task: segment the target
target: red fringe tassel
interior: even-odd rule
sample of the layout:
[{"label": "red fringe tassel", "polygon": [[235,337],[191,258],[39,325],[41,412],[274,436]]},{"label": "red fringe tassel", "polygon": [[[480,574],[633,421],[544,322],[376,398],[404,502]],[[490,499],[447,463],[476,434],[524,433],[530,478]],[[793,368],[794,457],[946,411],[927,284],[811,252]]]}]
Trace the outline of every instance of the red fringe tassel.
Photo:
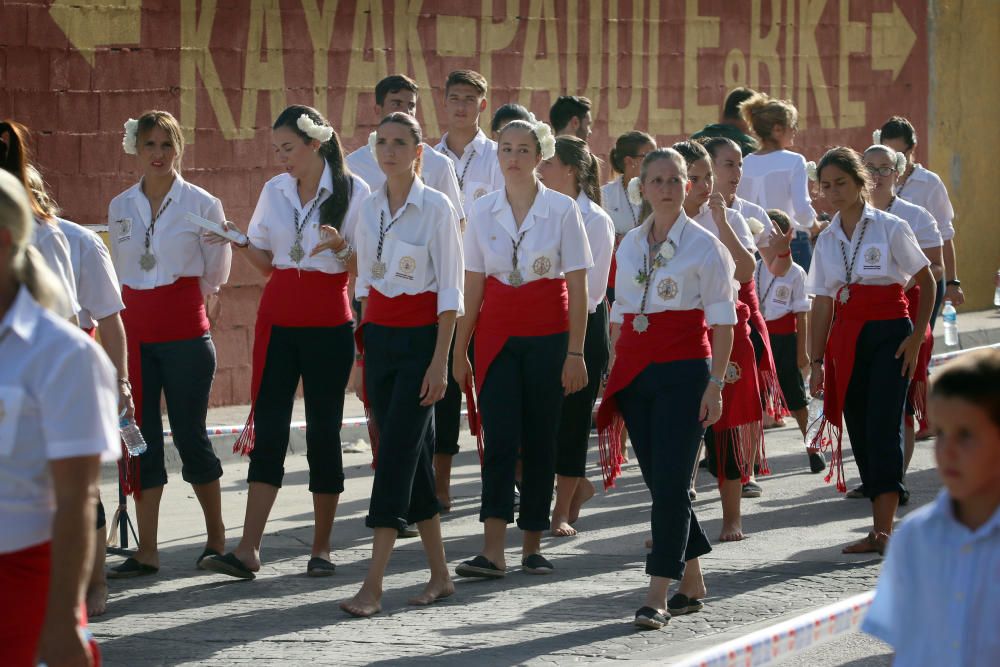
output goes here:
[{"label": "red fringe tassel", "polygon": [[763,423],[759,421],[715,433],[715,444],[717,451],[718,478],[720,486],[725,477],[725,469],[730,449],[734,451],[736,465],[740,472],[741,478],[741,483],[746,484],[752,478],[755,454],[760,455],[760,475],[770,474],[764,455]]},{"label": "red fringe tassel", "polygon": [[831,451],[831,463],[829,471],[825,478],[827,484],[836,474],[836,487],[839,492],[847,492],[844,472],[842,446],[842,428],[833,424],[823,417],[818,430],[812,441],[807,445],[810,450]]},{"label": "red fringe tassel", "polygon": [[599,429],[598,433],[600,462],[604,484],[604,490],[615,487],[615,481],[621,472],[621,465],[624,461],[621,452],[621,437],[624,427],[624,421],[619,412],[615,412],[609,424]]},{"label": "red fringe tassel", "polygon": [[122,457],[118,463],[119,475],[119,479],[123,494],[127,495],[131,495],[136,499],[141,498],[140,475],[140,462],[139,457],[131,456],[123,443],[121,443]]}]

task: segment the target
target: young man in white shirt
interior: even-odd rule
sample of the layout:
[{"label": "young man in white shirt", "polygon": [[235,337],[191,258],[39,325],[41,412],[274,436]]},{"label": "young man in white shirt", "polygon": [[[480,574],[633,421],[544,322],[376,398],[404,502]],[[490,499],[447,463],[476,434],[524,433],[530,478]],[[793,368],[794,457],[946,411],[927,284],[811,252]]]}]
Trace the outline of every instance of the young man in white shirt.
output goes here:
[{"label": "young man in white shirt", "polygon": [[[464,230],[464,214],[462,204],[462,198],[453,164],[449,158],[423,143],[420,177],[427,186],[446,195],[459,215],[461,225]],[[375,100],[374,110],[378,121],[391,113],[400,112],[416,117],[416,108],[419,90],[415,81],[404,75],[396,74],[382,79],[374,88]],[[349,154],[345,160],[352,173],[366,182],[372,191],[379,189],[385,181],[386,177],[376,162],[371,145],[367,144]]]},{"label": "young man in white shirt", "polygon": [[556,135],[568,135],[575,136],[584,141],[589,141],[589,137],[592,133],[592,103],[588,98],[573,96],[560,96],[550,109],[550,123]]}]

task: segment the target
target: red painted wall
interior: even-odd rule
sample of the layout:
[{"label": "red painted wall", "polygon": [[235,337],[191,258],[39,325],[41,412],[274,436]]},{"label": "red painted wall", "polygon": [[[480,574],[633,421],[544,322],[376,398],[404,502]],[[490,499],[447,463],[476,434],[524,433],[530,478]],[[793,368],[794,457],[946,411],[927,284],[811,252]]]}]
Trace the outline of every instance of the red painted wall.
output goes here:
[{"label": "red painted wall", "polygon": [[[435,111],[447,73],[457,68],[479,69],[491,82],[489,112],[507,101],[520,101],[544,119],[554,97],[565,92],[589,96],[598,105],[591,145],[605,155],[617,134],[637,127],[665,142],[674,140],[717,118],[727,89],[744,84],[796,102],[802,116],[798,149],[814,160],[831,145],[868,146],[871,130],[892,114],[908,115],[923,135],[927,126],[928,88],[927,6],[924,2],[883,0],[487,0],[468,2],[428,0],[5,0],[0,11],[0,117],[12,117],[34,130],[37,161],[67,217],[86,224],[103,224],[109,200],[138,179],[130,157],[121,152],[121,123],[149,108],[167,109],[179,117],[192,141],[185,154],[185,177],[221,197],[228,217],[245,227],[262,184],[276,172],[270,158],[269,124],[286,103],[306,103],[324,110],[350,150],[362,143],[374,121],[372,87],[381,76],[402,70],[423,86],[418,115],[429,137],[440,135],[443,116]],[[238,257],[214,327],[220,362],[212,403],[246,402],[249,397],[249,352],[261,279]]]}]

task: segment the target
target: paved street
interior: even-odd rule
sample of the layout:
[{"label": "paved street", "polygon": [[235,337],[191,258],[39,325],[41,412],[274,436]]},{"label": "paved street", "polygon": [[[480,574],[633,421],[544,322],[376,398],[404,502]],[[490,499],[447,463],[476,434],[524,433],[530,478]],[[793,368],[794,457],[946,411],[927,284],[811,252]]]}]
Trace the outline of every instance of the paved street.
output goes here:
[{"label": "paved street", "polygon": [[[557,569],[552,576],[529,576],[513,567],[504,581],[457,581],[457,595],[431,608],[407,608],[405,600],[421,589],[426,573],[418,539],[399,542],[392,560],[381,615],[367,620],[351,619],[337,608],[337,602],[358,590],[370,552],[370,532],[364,526],[372,474],[368,454],[344,454],[348,480],[334,532],[335,577],[315,580],[304,576],[311,537],[306,461],[301,452],[288,457],[285,481],[265,537],[262,572],[255,582],[236,581],[194,569],[194,560],[202,549],[202,526],[194,495],[175,472],[165,494],[160,528],[162,567],[158,576],[130,582],[111,581],[110,613],[92,623],[108,665],[388,664],[481,665],[591,663],[619,660],[666,662],[873,587],[879,571],[878,557],[840,555],[840,547],[870,529],[869,503],[841,498],[820,476],[810,475],[797,430],[768,431],[769,456],[774,474],[762,480],[765,491],[761,499],[744,500],[746,541],[718,546],[703,562],[709,594],[704,612],[674,619],[663,632],[639,632],[629,624],[647,583],[642,566],[649,519],[648,496],[635,465],[628,466],[616,489],[597,496],[585,507],[576,538],[545,538],[544,549]],[[478,513],[479,472],[474,443],[466,434],[455,469],[456,508],[443,522],[447,553],[452,566],[476,553],[482,541]],[[849,664],[869,666],[888,664],[888,648],[869,638],[857,636],[817,650],[799,664]],[[224,511],[232,546],[240,531],[246,494],[246,463],[227,460],[223,482]],[[932,500],[938,486],[929,443],[919,443],[908,482],[914,494],[910,509]],[[713,477],[700,472],[696,510],[714,542],[720,529],[721,511]],[[507,562],[512,566],[519,562],[519,532],[509,531]],[[849,487],[857,482],[856,468],[848,456]],[[114,496],[112,479],[102,489],[106,499]],[[596,461],[589,472],[597,479]]]}]

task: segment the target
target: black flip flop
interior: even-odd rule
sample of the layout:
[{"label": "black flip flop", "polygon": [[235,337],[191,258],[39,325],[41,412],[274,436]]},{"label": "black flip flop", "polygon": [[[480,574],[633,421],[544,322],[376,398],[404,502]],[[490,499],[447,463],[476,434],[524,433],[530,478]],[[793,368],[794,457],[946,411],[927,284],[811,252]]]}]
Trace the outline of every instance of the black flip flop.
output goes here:
[{"label": "black flip flop", "polygon": [[704,602],[697,598],[689,598],[683,594],[678,593],[671,597],[667,604],[667,608],[671,616],[678,616],[698,612],[704,608]]},{"label": "black flip flop", "polygon": [[198,569],[204,569],[202,566],[202,561],[208,557],[217,556],[221,556],[220,552],[210,548],[205,548],[201,554],[196,561],[196,565]]},{"label": "black flip flop", "polygon": [[662,628],[667,625],[671,617],[669,613],[665,614],[651,607],[645,606],[636,611],[634,625],[641,628],[657,630]]},{"label": "black flip flop", "polygon": [[122,563],[107,570],[106,577],[112,579],[121,579],[132,578],[151,575],[158,573],[159,568],[146,564],[140,562],[133,557],[129,557]]},{"label": "black flip flop", "polygon": [[231,552],[218,556],[210,556],[202,561],[202,568],[206,570],[242,579],[251,580],[256,578],[255,573],[247,568],[245,564]]},{"label": "black flip flop", "polygon": [[552,564],[540,554],[535,553],[528,556],[522,560],[522,569],[527,573],[537,575],[551,574],[554,569]]},{"label": "black flip flop", "polygon": [[311,557],[307,564],[306,574],[310,577],[324,577],[331,576],[335,573],[336,567],[332,562],[319,557]]},{"label": "black flip flop", "polygon": [[456,575],[463,577],[497,579],[505,577],[506,572],[498,567],[483,555],[478,555],[474,559],[461,563],[456,569]]}]

